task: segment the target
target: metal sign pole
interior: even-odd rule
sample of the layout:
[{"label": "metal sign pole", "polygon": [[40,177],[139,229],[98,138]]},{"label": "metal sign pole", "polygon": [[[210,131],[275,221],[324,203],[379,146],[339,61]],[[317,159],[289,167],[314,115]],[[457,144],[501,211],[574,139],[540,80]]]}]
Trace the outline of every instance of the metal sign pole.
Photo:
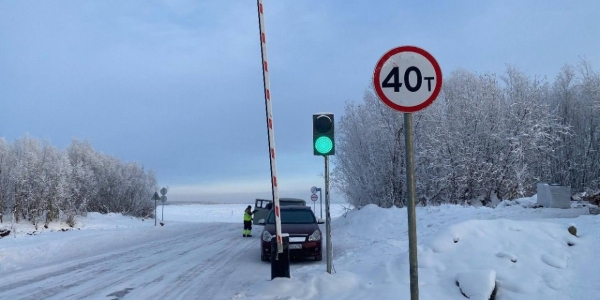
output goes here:
[{"label": "metal sign pole", "polygon": [[409,237],[409,258],[410,282],[411,300],[418,300],[419,296],[418,283],[417,241],[416,226],[415,197],[414,158],[412,127],[412,113],[404,113],[405,145],[406,164],[407,194],[408,229]]},{"label": "metal sign pole", "polygon": [[330,275],[332,272],[332,255],[331,232],[330,206],[329,182],[329,163],[328,156],[324,156],[325,160],[325,194],[326,200],[325,198],[326,208],[326,236],[327,240],[326,242],[327,262],[327,271]]},{"label": "metal sign pole", "polygon": [[410,284],[411,300],[418,300],[418,274],[415,193],[414,157],[412,127],[412,113],[422,110],[432,104],[440,93],[443,82],[441,68],[433,56],[423,49],[413,46],[400,46],[387,51],[379,60],[374,68],[373,83],[375,91],[382,102],[391,108],[404,113],[405,148],[407,197],[406,203],[408,218]]},{"label": "metal sign pole", "polygon": [[[155,226],[157,226],[157,197],[154,197],[155,203]],[[156,193],[155,194],[156,196]]]}]

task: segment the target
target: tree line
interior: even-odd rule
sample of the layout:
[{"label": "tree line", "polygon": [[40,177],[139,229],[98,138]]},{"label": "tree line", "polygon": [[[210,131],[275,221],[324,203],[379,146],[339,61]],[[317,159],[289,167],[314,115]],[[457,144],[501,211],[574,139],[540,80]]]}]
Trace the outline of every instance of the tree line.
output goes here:
[{"label": "tree line", "polygon": [[154,173],[135,163],[125,163],[117,158],[105,155],[94,150],[88,141],[73,140],[66,150],[60,150],[48,143],[26,136],[9,143],[4,138],[0,138],[0,212],[12,216],[15,222],[28,221],[37,226],[54,221],[63,221],[74,227],[76,217],[84,215],[88,212],[108,213],[112,212],[141,217],[153,216],[154,210],[153,202],[149,201],[157,186]]},{"label": "tree line", "polygon": [[[570,186],[574,192],[600,189],[600,75],[584,60],[577,65],[563,67],[552,84],[544,78],[528,76],[516,68],[509,66],[504,74],[477,74],[461,69],[452,72],[444,81],[441,94],[431,106],[413,115],[416,191],[416,198],[421,204],[468,203],[478,199],[485,204],[496,199],[511,199],[535,194],[537,181]],[[332,177],[333,184],[351,204],[359,207],[371,203],[384,207],[396,206],[403,207],[406,199],[403,114],[386,107],[377,97],[371,88],[365,92],[362,103],[347,103],[344,114],[336,126],[336,152]]]}]

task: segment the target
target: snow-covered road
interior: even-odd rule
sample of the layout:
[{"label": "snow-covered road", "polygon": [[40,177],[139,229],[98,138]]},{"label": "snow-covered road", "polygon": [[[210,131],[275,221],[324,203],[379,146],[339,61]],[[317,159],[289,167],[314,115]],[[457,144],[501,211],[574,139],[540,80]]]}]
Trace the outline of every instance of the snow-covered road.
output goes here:
[{"label": "snow-covered road", "polygon": [[[259,242],[260,226],[255,226],[252,238],[242,238],[241,212],[246,208],[244,204],[226,205],[176,205],[165,208],[166,226],[155,226],[154,222],[120,215],[91,213],[80,219],[75,229],[64,232],[58,231],[60,223],[31,235],[34,226],[26,223],[19,224],[16,234],[0,239],[0,299],[158,299],[263,300],[286,299],[319,300],[409,299],[409,282],[406,210],[397,208],[384,209],[371,205],[343,214],[341,209],[332,221],[333,257],[333,274],[327,274],[325,256],[322,262],[308,260],[291,263],[291,278],[270,279],[270,264],[259,260]],[[596,284],[600,278],[596,256],[600,248],[600,235],[597,230],[600,219],[575,203],[571,209],[525,208],[536,201],[534,197],[503,203],[495,208],[452,205],[417,208],[420,299],[465,299],[456,284],[458,274],[478,274],[480,270],[494,271],[498,300],[529,300],[558,299],[597,300],[600,292]],[[474,278],[463,283],[470,287],[476,286],[475,295],[488,285]],[[567,231],[568,226],[577,226],[577,238]],[[11,228],[11,224],[4,222],[0,227]]]},{"label": "snow-covered road", "polygon": [[[145,220],[113,214],[90,213],[85,217],[79,219],[75,228],[70,228],[64,224],[52,223],[49,228],[36,229],[27,222],[19,223],[8,237],[0,239],[0,299],[212,299],[218,300],[238,298],[240,293],[258,282],[271,281],[271,265],[261,261],[259,238],[262,226],[253,226],[253,237],[247,238],[242,237],[242,217],[246,204],[225,204],[221,205],[176,205],[164,207],[165,226],[156,226],[154,220]],[[324,262],[307,261],[291,262],[291,272],[304,267],[325,269]],[[333,205],[332,216],[338,216],[344,212],[341,205]],[[0,223],[0,228],[12,229],[10,222]]]},{"label": "snow-covered road", "polygon": [[[252,238],[241,238],[240,224],[222,223],[196,223],[176,226],[176,230],[169,230],[169,236],[157,239],[149,239],[142,237],[140,241],[121,248],[111,250],[99,255],[87,256],[33,268],[0,275],[0,294],[2,299],[121,299],[126,295],[128,299],[216,299],[243,289],[261,277],[270,279],[270,264],[260,261],[258,246],[258,228],[254,228],[255,234]],[[85,246],[73,244],[72,248]]]}]

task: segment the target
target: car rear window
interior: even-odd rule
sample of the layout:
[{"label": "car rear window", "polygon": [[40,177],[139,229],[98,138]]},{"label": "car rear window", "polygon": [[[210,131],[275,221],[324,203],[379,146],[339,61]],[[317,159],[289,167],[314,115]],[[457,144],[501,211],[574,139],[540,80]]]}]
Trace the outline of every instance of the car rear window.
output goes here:
[{"label": "car rear window", "polygon": [[295,201],[285,200],[281,200],[280,203],[281,206],[286,206],[295,205],[306,206],[306,202],[304,201]]},{"label": "car rear window", "polygon": [[[295,210],[281,210],[281,224],[311,224],[316,222],[314,215],[310,210],[303,209],[299,210],[293,209]],[[275,223],[275,217],[272,211],[269,215],[267,223],[271,224]]]}]

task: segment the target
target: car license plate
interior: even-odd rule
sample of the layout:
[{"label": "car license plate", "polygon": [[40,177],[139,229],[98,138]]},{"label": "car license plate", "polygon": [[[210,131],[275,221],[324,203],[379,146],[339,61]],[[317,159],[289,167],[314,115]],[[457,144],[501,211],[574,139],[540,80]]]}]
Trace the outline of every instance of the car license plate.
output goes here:
[{"label": "car license plate", "polygon": [[290,244],[289,247],[289,249],[302,249],[302,244]]}]

